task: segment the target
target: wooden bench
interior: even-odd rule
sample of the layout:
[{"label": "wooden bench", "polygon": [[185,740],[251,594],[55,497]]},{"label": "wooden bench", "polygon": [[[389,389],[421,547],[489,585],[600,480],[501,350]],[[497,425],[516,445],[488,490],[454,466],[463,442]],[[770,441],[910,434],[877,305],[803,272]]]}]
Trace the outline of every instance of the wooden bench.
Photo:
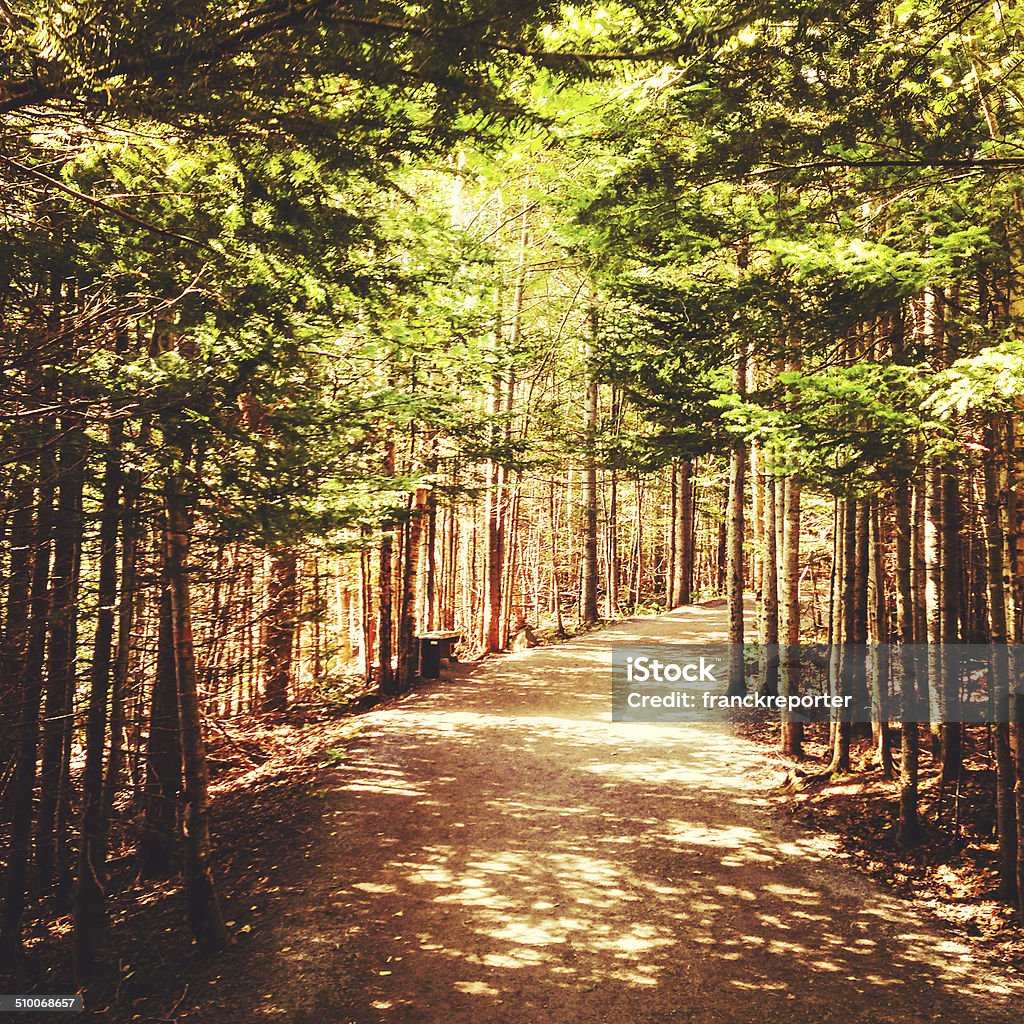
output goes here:
[{"label": "wooden bench", "polygon": [[442,658],[452,661],[456,660],[452,652],[452,645],[462,639],[462,634],[455,631],[432,631],[415,636],[419,643],[419,675],[423,678],[437,679],[440,675],[440,663]]}]

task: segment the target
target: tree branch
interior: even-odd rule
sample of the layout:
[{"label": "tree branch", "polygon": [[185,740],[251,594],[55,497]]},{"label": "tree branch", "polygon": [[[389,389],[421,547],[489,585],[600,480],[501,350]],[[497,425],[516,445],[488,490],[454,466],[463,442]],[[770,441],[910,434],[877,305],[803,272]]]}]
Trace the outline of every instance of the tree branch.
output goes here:
[{"label": "tree branch", "polygon": [[[42,77],[0,82],[0,114],[49,103],[61,99],[82,98],[106,93],[101,84],[120,77],[134,83],[155,79],[183,69],[215,64],[239,53],[249,44],[299,26],[330,17],[339,24],[421,39],[440,33],[443,26],[427,26],[409,22],[363,17],[336,12],[338,0],[307,0],[303,3],[270,3],[253,9],[236,19],[229,28],[204,45],[177,48],[169,52],[152,54],[96,69],[95,81],[80,77],[48,82]],[[668,47],[636,52],[548,51],[498,39],[485,44],[489,49],[557,63],[580,62],[641,62],[679,57],[678,49]]]},{"label": "tree branch", "polygon": [[842,159],[813,161],[790,164],[777,164],[769,167],[743,172],[740,176],[744,178],[755,178],[783,172],[810,169],[833,169],[931,167],[962,169],[998,169],[1024,166],[1024,157],[1016,158],[921,158],[862,160],[846,160]]},{"label": "tree branch", "polygon": [[24,165],[5,156],[0,155],[0,161],[19,172],[43,182],[61,192],[96,208],[112,214],[147,230],[167,237],[171,237],[200,246],[205,244],[197,239],[154,224],[127,211],[79,191],[43,172]]}]

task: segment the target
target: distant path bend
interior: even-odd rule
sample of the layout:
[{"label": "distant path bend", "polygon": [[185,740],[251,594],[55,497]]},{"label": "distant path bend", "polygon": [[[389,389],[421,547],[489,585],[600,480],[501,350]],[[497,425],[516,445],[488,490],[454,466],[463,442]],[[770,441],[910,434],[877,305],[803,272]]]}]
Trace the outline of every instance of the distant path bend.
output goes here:
[{"label": "distant path bend", "polygon": [[[654,618],[633,620],[567,643],[494,659],[367,717],[342,766],[329,771],[324,830],[313,845],[308,879],[279,901],[270,929],[252,948],[248,966],[260,975],[259,989],[231,992],[232,1020],[279,1020],[294,1024],[599,1024],[678,1021],[690,1024],[1019,1023],[1024,1000],[1021,981],[945,931],[936,921],[830,858],[822,841],[794,833],[774,819],[763,791],[770,783],[762,753],[721,726],[611,724],[609,698],[611,641],[725,639],[724,608],[697,606]],[[209,1002],[182,1019],[218,1022]],[[229,995],[229,978],[221,979],[219,997]]]}]

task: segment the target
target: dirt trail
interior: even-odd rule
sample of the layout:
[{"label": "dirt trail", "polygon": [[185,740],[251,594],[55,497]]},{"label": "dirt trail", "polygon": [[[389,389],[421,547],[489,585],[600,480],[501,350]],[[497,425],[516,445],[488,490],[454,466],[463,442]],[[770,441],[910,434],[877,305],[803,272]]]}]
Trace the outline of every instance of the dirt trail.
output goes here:
[{"label": "dirt trail", "polygon": [[723,610],[697,606],[657,618],[635,620],[563,645],[498,658],[365,718],[341,765],[326,771],[323,823],[264,911],[261,926],[206,978],[194,979],[177,1019],[193,1021],[281,1021],[290,1024],[440,1024],[689,1022],[707,1024],[866,1022],[1017,1022],[1024,1002],[1022,984],[909,904],[890,897],[831,857],[822,841],[790,832],[773,818],[763,791],[771,781],[758,750],[719,726],[611,724],[608,705],[611,641],[723,639]]}]

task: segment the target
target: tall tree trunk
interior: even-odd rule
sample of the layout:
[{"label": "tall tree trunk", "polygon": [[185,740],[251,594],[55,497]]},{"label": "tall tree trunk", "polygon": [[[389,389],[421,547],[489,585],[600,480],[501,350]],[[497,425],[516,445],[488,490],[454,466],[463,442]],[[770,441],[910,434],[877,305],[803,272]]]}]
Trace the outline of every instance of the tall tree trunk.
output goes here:
[{"label": "tall tree trunk", "polygon": [[[751,517],[752,537],[751,572],[752,588],[755,592],[756,608],[759,616],[763,599],[764,579],[764,539],[763,535],[765,488],[763,465],[764,458],[757,440],[750,442],[749,457],[749,476],[751,496]],[[756,378],[756,366],[752,368]]]},{"label": "tall tree trunk", "polygon": [[121,450],[124,423],[116,417],[109,427],[103,479],[99,536],[97,625],[94,637],[86,731],[86,757],[82,781],[83,801],[73,920],[74,924],[73,962],[76,981],[80,984],[89,980],[93,972],[97,947],[103,936],[106,925],[105,886],[108,821],[105,811],[103,785],[108,699],[110,692],[114,634],[117,605],[118,538],[120,522],[120,499],[122,479]]},{"label": "tall tree trunk", "polygon": [[926,474],[925,493],[924,549],[926,568],[926,622],[928,650],[928,688],[931,713],[933,748],[937,746],[936,742],[942,722],[945,721],[943,660],[942,571],[942,494],[941,471],[935,467],[929,467]]},{"label": "tall tree trunk", "polygon": [[[951,470],[942,473],[943,496],[941,589],[942,643],[947,648],[960,643],[960,610],[962,559],[961,542],[962,510],[957,478]],[[941,738],[942,777],[945,782],[954,782],[960,777],[963,755],[963,731],[959,703],[959,675],[956,658],[944,656],[942,681],[944,714],[940,732]]]},{"label": "tall tree trunk", "polygon": [[618,536],[618,481],[616,469],[612,469],[610,473],[608,512],[606,528],[606,614],[610,620],[619,614],[620,555]]},{"label": "tall tree trunk", "polygon": [[221,911],[212,871],[212,853],[209,820],[208,775],[197,686],[192,630],[190,597],[187,571],[191,532],[190,518],[182,480],[174,471],[167,476],[165,488],[167,578],[171,601],[174,657],[178,689],[184,787],[183,828],[185,844],[185,890],[188,923],[200,946],[211,952],[223,948],[230,939]]},{"label": "tall tree trunk", "polygon": [[669,471],[670,493],[670,507],[667,536],[668,548],[666,583],[665,610],[671,611],[675,606],[677,559],[676,546],[677,542],[678,500],[678,470],[676,465],[672,464]]},{"label": "tall tree trunk", "polygon": [[672,597],[672,608],[688,604],[692,601],[693,561],[693,475],[692,460],[683,458],[677,465],[677,503],[674,527],[674,537],[675,569],[673,574],[674,590]]},{"label": "tall tree trunk", "polygon": [[596,436],[598,425],[598,385],[593,376],[590,363],[598,335],[598,315],[596,304],[591,307],[590,320],[591,340],[586,349],[586,378],[584,400],[584,437],[585,449],[581,495],[583,510],[582,619],[584,626],[591,627],[599,623],[598,588],[599,573],[598,554],[597,505],[598,497],[596,451]]},{"label": "tall tree trunk", "polygon": [[996,798],[999,851],[1000,896],[1009,903],[1017,899],[1017,832],[1016,809],[1013,792],[1015,782],[1010,733],[1010,663],[1007,645],[1008,637],[1004,581],[1004,539],[1000,516],[1000,493],[998,482],[999,435],[991,419],[985,426],[983,468],[985,537],[987,556],[987,588],[994,697],[996,764]]},{"label": "tall tree trunk", "polygon": [[[368,686],[372,681],[373,653],[376,642],[376,623],[372,611],[371,561],[369,552],[364,546],[359,553],[359,580],[360,602],[361,638],[360,652],[361,656],[361,675]],[[368,530],[363,526],[362,532],[364,539]]]},{"label": "tall tree trunk", "polygon": [[282,712],[287,708],[294,683],[294,652],[298,622],[297,613],[297,557],[295,549],[289,545],[278,545],[271,553],[271,568],[268,592],[269,603],[266,623],[265,646],[266,678],[262,709],[267,712]]},{"label": "tall tree trunk", "polygon": [[[1024,466],[1021,461],[1021,403],[1019,398],[1016,411],[1006,424],[1007,477],[1006,526],[1006,566],[1011,582],[1012,614],[1008,613],[1008,623],[1012,622],[1012,640],[1015,646],[1024,643],[1024,553],[1021,549],[1021,531],[1024,518],[1021,514],[1021,488],[1024,483]],[[1010,271],[1008,285],[1007,308],[1008,320],[1020,336],[1020,324],[1024,321],[1024,231],[1020,228],[1024,221],[1024,195],[1019,188],[1013,191],[1012,212],[1006,230]],[[1015,769],[1015,794],[1017,825],[1017,886],[1019,912],[1024,920],[1024,696],[1015,691],[1010,698],[1010,736]],[[1023,667],[1015,663],[1013,670],[1015,679],[1019,679]]]},{"label": "tall tree trunk", "polygon": [[400,691],[409,690],[414,683],[417,667],[416,629],[417,625],[415,613],[418,577],[417,573],[424,516],[427,509],[427,492],[421,487],[410,500],[410,508],[404,524],[402,579],[398,635],[398,671],[397,684]]},{"label": "tall tree trunk", "polygon": [[392,524],[385,524],[380,541],[379,556],[378,591],[379,607],[377,635],[379,667],[378,690],[383,695],[393,695],[396,691],[392,644],[393,616],[393,590],[392,586],[394,537]]},{"label": "tall tree trunk", "polygon": [[834,691],[846,704],[837,709],[833,719],[833,754],[829,773],[848,773],[851,769],[850,755],[852,732],[852,713],[854,706],[854,689],[851,674],[851,649],[856,627],[856,586],[857,504],[854,498],[848,498],[843,504],[841,559],[843,570],[841,582],[838,622],[842,624],[837,657],[833,659],[837,667]]},{"label": "tall tree trunk", "polygon": [[898,842],[906,848],[919,842],[921,832],[918,811],[919,710],[920,702],[913,645],[916,639],[916,618],[911,583],[912,555],[912,516],[910,486],[907,480],[899,478],[894,485],[894,513],[896,568],[896,626],[899,649],[900,688],[902,709],[901,758],[899,778],[899,803]]},{"label": "tall tree trunk", "polygon": [[763,550],[761,561],[762,569],[762,591],[759,628],[762,656],[760,668],[760,687],[763,694],[775,697],[779,692],[779,610],[777,520],[776,503],[779,480],[773,476],[767,476],[764,483],[762,509],[763,522],[761,531]]},{"label": "tall tree trunk", "polygon": [[852,633],[848,639],[845,652],[850,658],[851,680],[855,705],[854,732],[858,735],[870,736],[871,704],[867,680],[867,655],[869,599],[869,505],[867,499],[860,498],[855,503],[854,581]]},{"label": "tall tree trunk", "polygon": [[138,562],[141,537],[140,533],[138,504],[142,485],[142,470],[134,469],[124,475],[121,539],[121,587],[118,601],[116,655],[113,671],[111,707],[111,739],[104,783],[104,816],[110,821],[117,791],[120,787],[124,767],[126,703],[132,654],[132,640],[136,615],[144,595],[138,585]]},{"label": "tall tree trunk", "polygon": [[437,494],[432,488],[427,494],[427,532],[426,545],[425,613],[424,627],[426,631],[433,631],[436,627],[437,612],[436,608],[437,586],[437,563],[436,558],[437,536]]},{"label": "tall tree trunk", "polygon": [[146,768],[143,793],[144,823],[139,842],[139,879],[165,878],[172,870],[178,814],[178,804],[182,786],[181,773],[181,744],[170,585],[167,575],[166,528],[161,543],[163,565],[158,615],[158,641],[156,671],[151,694],[149,724],[145,763]]},{"label": "tall tree trunk", "polygon": [[64,435],[61,446],[56,520],[54,530],[54,552],[45,716],[42,750],[41,790],[35,849],[35,867],[40,884],[46,886],[56,883],[62,893],[70,887],[71,861],[68,833],[71,815],[70,756],[76,676],[78,591],[82,534],[82,495],[84,479],[83,433],[77,418],[62,422]]},{"label": "tall tree trunk", "polygon": [[49,589],[53,523],[53,498],[52,467],[44,463],[37,499],[31,567],[30,616],[28,643],[18,688],[21,700],[16,768],[12,786],[10,835],[5,876],[3,882],[3,906],[0,915],[0,960],[11,963],[20,955],[22,948],[21,924],[24,915],[33,822],[33,799],[36,781],[46,637],[50,608],[50,593]]},{"label": "tall tree trunk", "polygon": [[[783,528],[781,557],[779,563],[781,574],[781,585],[779,589],[781,656],[779,678],[779,693],[784,698],[797,693],[799,674],[800,613],[799,592],[799,554],[801,511],[801,494],[799,486],[793,477],[775,479],[775,505],[778,512],[781,491]],[[783,753],[793,757],[802,757],[803,725],[795,719],[789,709],[784,706],[781,715],[781,748]]]},{"label": "tall tree trunk", "polygon": [[[486,466],[486,482],[484,516],[485,552],[481,630],[481,642],[484,653],[493,653],[501,650],[501,625],[502,599],[501,586],[504,563],[504,525],[503,514],[504,468],[498,458],[497,452],[493,450]],[[492,448],[497,448],[502,435],[498,420],[504,409],[502,376],[496,369],[492,380],[488,411],[491,423],[490,431]],[[495,359],[500,359],[504,346],[502,289],[499,283],[496,305],[494,340]]]},{"label": "tall tree trunk", "polygon": [[[21,694],[19,684],[22,680],[29,641],[33,532],[33,484],[26,480],[14,488],[9,545],[7,612],[0,648],[0,777],[8,765],[17,762]],[[9,792],[0,792],[0,820],[4,820],[9,810]]]},{"label": "tall tree trunk", "polygon": [[[383,696],[393,695],[396,691],[392,644],[393,622],[393,585],[394,522],[388,521],[383,523],[379,549],[378,576],[378,599],[379,603],[378,626],[378,648],[379,666],[378,689]],[[385,445],[384,472],[390,477],[395,475],[395,447],[393,437],[389,434]]]},{"label": "tall tree trunk", "polygon": [[874,747],[886,779],[892,776],[893,764],[886,700],[890,665],[888,639],[886,598],[884,586],[883,550],[884,541],[877,497],[868,500],[868,630],[867,641],[869,645],[871,724]]},{"label": "tall tree trunk", "polygon": [[[746,693],[746,685],[743,653],[744,635],[744,579],[743,566],[745,522],[744,517],[745,475],[747,452],[742,441],[733,441],[730,457],[729,487],[727,513],[727,558],[726,565],[727,599],[729,614],[728,640],[730,648],[728,694],[733,695]],[[735,357],[733,373],[733,386],[738,396],[744,396],[746,389],[746,354],[738,347]]]},{"label": "tall tree trunk", "polygon": [[485,540],[484,588],[482,634],[482,645],[485,652],[493,653],[501,650],[501,615],[502,601],[501,584],[504,562],[504,525],[502,511],[503,487],[503,469],[494,459],[488,465],[488,479],[484,512]]}]

